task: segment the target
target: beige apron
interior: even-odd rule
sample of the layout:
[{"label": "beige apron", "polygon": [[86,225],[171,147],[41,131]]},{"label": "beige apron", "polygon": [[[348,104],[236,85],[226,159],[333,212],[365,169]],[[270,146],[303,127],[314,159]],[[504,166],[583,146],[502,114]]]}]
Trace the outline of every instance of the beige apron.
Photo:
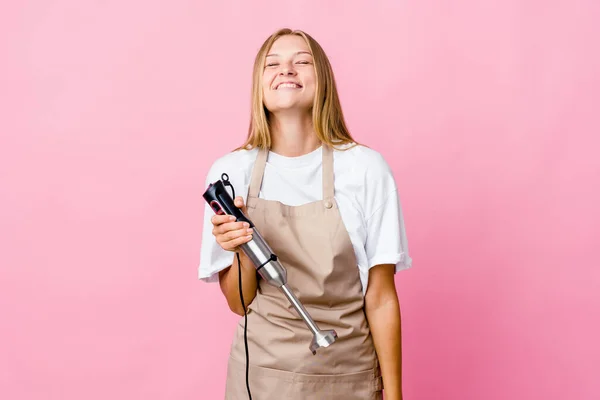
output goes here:
[{"label": "beige apron", "polygon": [[[381,398],[382,382],[377,357],[363,308],[364,299],[353,247],[340,215],[334,196],[333,156],[331,148],[323,144],[323,199],[298,206],[289,206],[276,201],[267,201],[258,197],[269,150],[259,150],[254,166],[247,199],[247,214],[287,270],[288,284],[322,330],[335,329],[338,335],[337,341],[327,348],[318,348],[316,356],[308,349],[313,335],[282,292],[260,278],[257,296],[248,306],[247,333],[249,352],[249,384],[253,400],[312,399],[376,400]],[[229,359],[225,400],[247,400],[245,373],[244,319],[238,324]]]}]

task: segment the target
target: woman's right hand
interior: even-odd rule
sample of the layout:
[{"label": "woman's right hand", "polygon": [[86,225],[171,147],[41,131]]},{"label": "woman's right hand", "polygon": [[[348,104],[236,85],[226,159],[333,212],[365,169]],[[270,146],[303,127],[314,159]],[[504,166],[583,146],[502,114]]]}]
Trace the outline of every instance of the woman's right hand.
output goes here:
[{"label": "woman's right hand", "polygon": [[[247,222],[235,222],[236,218],[230,215],[215,215],[210,219],[213,225],[213,229],[212,233],[215,237],[218,244],[225,250],[234,252],[238,252],[240,245],[249,241],[252,239],[252,230]],[[246,209],[242,197],[238,196],[234,200],[235,206],[241,209],[244,214],[246,214]]]}]

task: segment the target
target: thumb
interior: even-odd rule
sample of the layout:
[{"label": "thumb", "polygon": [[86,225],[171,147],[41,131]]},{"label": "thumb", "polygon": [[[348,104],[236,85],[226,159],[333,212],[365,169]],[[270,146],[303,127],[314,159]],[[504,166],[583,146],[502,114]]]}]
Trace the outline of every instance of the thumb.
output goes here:
[{"label": "thumb", "polygon": [[236,196],[235,200],[234,198],[234,203],[236,207],[240,208],[244,213],[246,212],[246,208],[242,197],[240,196]]}]

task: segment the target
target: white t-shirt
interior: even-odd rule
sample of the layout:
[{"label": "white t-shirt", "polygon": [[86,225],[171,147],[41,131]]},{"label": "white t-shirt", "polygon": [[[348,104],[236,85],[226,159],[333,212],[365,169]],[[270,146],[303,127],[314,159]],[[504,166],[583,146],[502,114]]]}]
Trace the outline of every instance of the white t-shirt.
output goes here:
[{"label": "white t-shirt", "polygon": [[[351,148],[345,151],[334,149],[334,194],[342,220],[349,234],[355,253],[364,294],[367,288],[369,269],[377,264],[395,264],[396,272],[411,267],[412,261],[409,255],[404,221],[396,183],[388,164],[377,151],[361,145],[344,145],[338,149]],[[259,198],[276,201],[288,205],[295,206],[322,199],[322,147],[312,152],[298,157],[288,157],[270,152],[266,164]],[[243,197],[245,203],[253,167],[258,152],[257,148],[250,150],[239,150],[226,154],[215,161],[208,172],[205,186],[220,179],[222,173],[226,173],[235,189],[235,195]],[[212,232],[213,226],[209,219],[215,214],[205,202],[199,271],[199,279],[208,282],[218,282],[218,272],[232,264],[234,256],[232,252],[224,250],[217,244]]]}]

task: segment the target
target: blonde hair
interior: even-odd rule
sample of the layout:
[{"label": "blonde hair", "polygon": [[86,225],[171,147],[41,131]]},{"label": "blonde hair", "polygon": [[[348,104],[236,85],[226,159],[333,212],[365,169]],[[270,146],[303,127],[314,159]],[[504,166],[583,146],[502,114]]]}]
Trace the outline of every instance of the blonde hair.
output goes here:
[{"label": "blonde hair", "polygon": [[286,35],[296,35],[302,37],[306,42],[313,56],[316,79],[316,90],[312,110],[312,116],[313,128],[321,142],[330,146],[356,143],[346,126],[338,94],[333,71],[328,58],[323,49],[316,40],[303,31],[285,28],[278,30],[268,37],[262,45],[256,56],[253,69],[251,109],[250,123],[247,138],[244,144],[236,149],[271,148],[271,133],[268,116],[269,112],[264,105],[263,98],[262,80],[264,65],[267,53],[275,41],[279,38]]}]

